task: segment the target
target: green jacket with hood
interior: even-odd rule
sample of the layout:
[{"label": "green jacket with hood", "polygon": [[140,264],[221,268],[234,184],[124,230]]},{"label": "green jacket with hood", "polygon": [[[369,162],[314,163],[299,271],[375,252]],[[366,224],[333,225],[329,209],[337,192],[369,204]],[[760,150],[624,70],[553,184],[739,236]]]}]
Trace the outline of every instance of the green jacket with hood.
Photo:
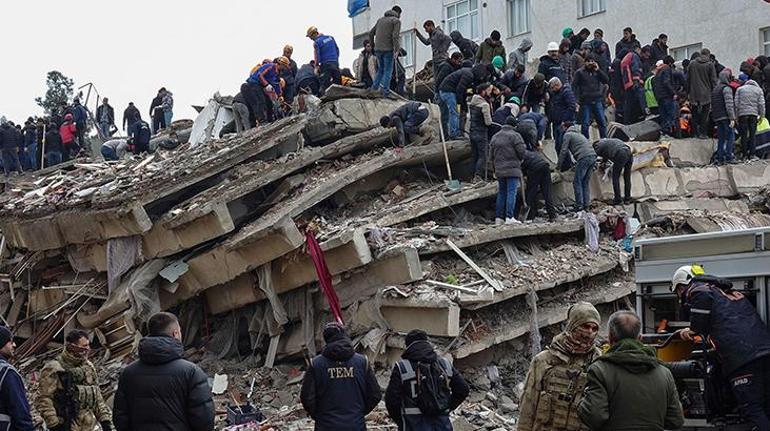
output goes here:
[{"label": "green jacket with hood", "polygon": [[670,371],[657,360],[653,349],[634,339],[624,339],[619,342],[589,367],[585,392],[578,411],[581,420],[593,431],[654,431],[673,430],[681,428],[684,421],[682,409],[674,379]]}]

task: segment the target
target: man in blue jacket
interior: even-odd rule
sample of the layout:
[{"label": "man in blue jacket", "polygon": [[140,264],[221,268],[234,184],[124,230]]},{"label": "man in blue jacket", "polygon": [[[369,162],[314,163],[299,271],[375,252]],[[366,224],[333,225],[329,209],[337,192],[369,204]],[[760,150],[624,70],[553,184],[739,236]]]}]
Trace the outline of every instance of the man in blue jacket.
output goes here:
[{"label": "man in blue jacket", "polygon": [[324,93],[327,88],[333,84],[341,85],[341,75],[339,65],[339,49],[334,38],[330,36],[319,33],[317,28],[311,26],[307,32],[307,37],[313,40],[315,63],[319,69],[321,88],[321,93]]},{"label": "man in blue jacket", "polygon": [[326,325],[323,332],[323,337],[326,344],[321,354],[313,359],[304,376],[301,392],[301,402],[310,417],[315,420],[315,431],[366,431],[365,416],[375,408],[381,399],[382,394],[372,367],[365,355],[355,353],[349,335],[342,325],[334,322]]},{"label": "man in blue jacket", "polygon": [[16,347],[10,330],[6,327],[0,325],[0,430],[17,431],[31,431],[35,430],[31,417],[24,385],[18,371],[7,362],[13,355]]},{"label": "man in blue jacket", "polygon": [[275,63],[269,61],[254,69],[245,82],[249,85],[248,89],[241,88],[242,94],[246,89],[248,94],[243,94],[249,100],[254,100],[256,109],[254,113],[258,124],[266,120],[271,123],[275,119],[273,103],[265,90],[268,85],[272,87],[279,100],[283,101],[283,96],[280,78],[281,70],[289,68],[290,62],[286,57],[281,56],[277,58]]},{"label": "man in blue jacket", "polygon": [[553,77],[549,82],[549,86],[551,93],[548,116],[551,122],[555,125],[554,130],[554,138],[557,155],[561,150],[564,132],[559,126],[564,123],[574,123],[576,118],[577,101],[570,85],[562,82],[559,77]]}]

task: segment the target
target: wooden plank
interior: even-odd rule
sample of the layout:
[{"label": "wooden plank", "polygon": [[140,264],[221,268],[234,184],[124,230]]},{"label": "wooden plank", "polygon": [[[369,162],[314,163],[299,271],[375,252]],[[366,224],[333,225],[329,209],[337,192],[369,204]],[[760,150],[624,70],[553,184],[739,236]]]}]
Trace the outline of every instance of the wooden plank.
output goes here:
[{"label": "wooden plank", "polygon": [[492,278],[458,247],[449,239],[447,239],[446,242],[449,247],[463,260],[473,269],[497,291],[502,291],[503,287],[501,283],[497,280]]}]

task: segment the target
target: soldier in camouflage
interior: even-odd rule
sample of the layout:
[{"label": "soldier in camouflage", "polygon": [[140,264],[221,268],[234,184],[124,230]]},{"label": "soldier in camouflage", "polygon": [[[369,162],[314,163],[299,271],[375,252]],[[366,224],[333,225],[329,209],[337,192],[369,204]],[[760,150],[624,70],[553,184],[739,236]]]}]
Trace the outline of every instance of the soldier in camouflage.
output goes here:
[{"label": "soldier in camouflage", "polygon": [[52,431],[93,431],[98,424],[103,431],[112,431],[111,412],[104,401],[99,387],[96,368],[87,358],[90,348],[89,336],[85,331],[73,330],[67,336],[64,351],[53,360],[47,363],[42,369],[39,384],[39,392],[35,402],[36,409],[43,418],[48,429]]},{"label": "soldier in camouflage", "polygon": [[518,431],[576,431],[588,429],[581,421],[577,413],[578,406],[581,400],[586,381],[586,373],[588,366],[602,353],[594,344],[599,328],[600,316],[594,305],[580,301],[569,309],[567,326],[565,331],[554,337],[550,346],[534,357],[526,378],[525,385],[520,407],[520,416],[518,426]]}]

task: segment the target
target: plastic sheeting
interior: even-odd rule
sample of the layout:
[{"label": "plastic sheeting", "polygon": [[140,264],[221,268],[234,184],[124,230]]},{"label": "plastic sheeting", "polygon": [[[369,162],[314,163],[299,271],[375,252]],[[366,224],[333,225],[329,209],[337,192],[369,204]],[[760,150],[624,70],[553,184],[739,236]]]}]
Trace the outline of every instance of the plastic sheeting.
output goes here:
[{"label": "plastic sheeting", "polygon": [[586,239],[586,243],[590,250],[596,253],[599,249],[599,226],[598,221],[595,215],[588,211],[584,211],[582,217],[584,223],[584,227]]},{"label": "plastic sheeting", "polygon": [[369,0],[348,0],[348,9],[349,17],[351,18],[359,14],[369,7]]},{"label": "plastic sheeting", "polygon": [[112,292],[118,284],[120,278],[140,261],[142,260],[141,243],[141,237],[137,235],[136,236],[113,238],[107,242],[106,252],[107,268],[108,292]]}]

